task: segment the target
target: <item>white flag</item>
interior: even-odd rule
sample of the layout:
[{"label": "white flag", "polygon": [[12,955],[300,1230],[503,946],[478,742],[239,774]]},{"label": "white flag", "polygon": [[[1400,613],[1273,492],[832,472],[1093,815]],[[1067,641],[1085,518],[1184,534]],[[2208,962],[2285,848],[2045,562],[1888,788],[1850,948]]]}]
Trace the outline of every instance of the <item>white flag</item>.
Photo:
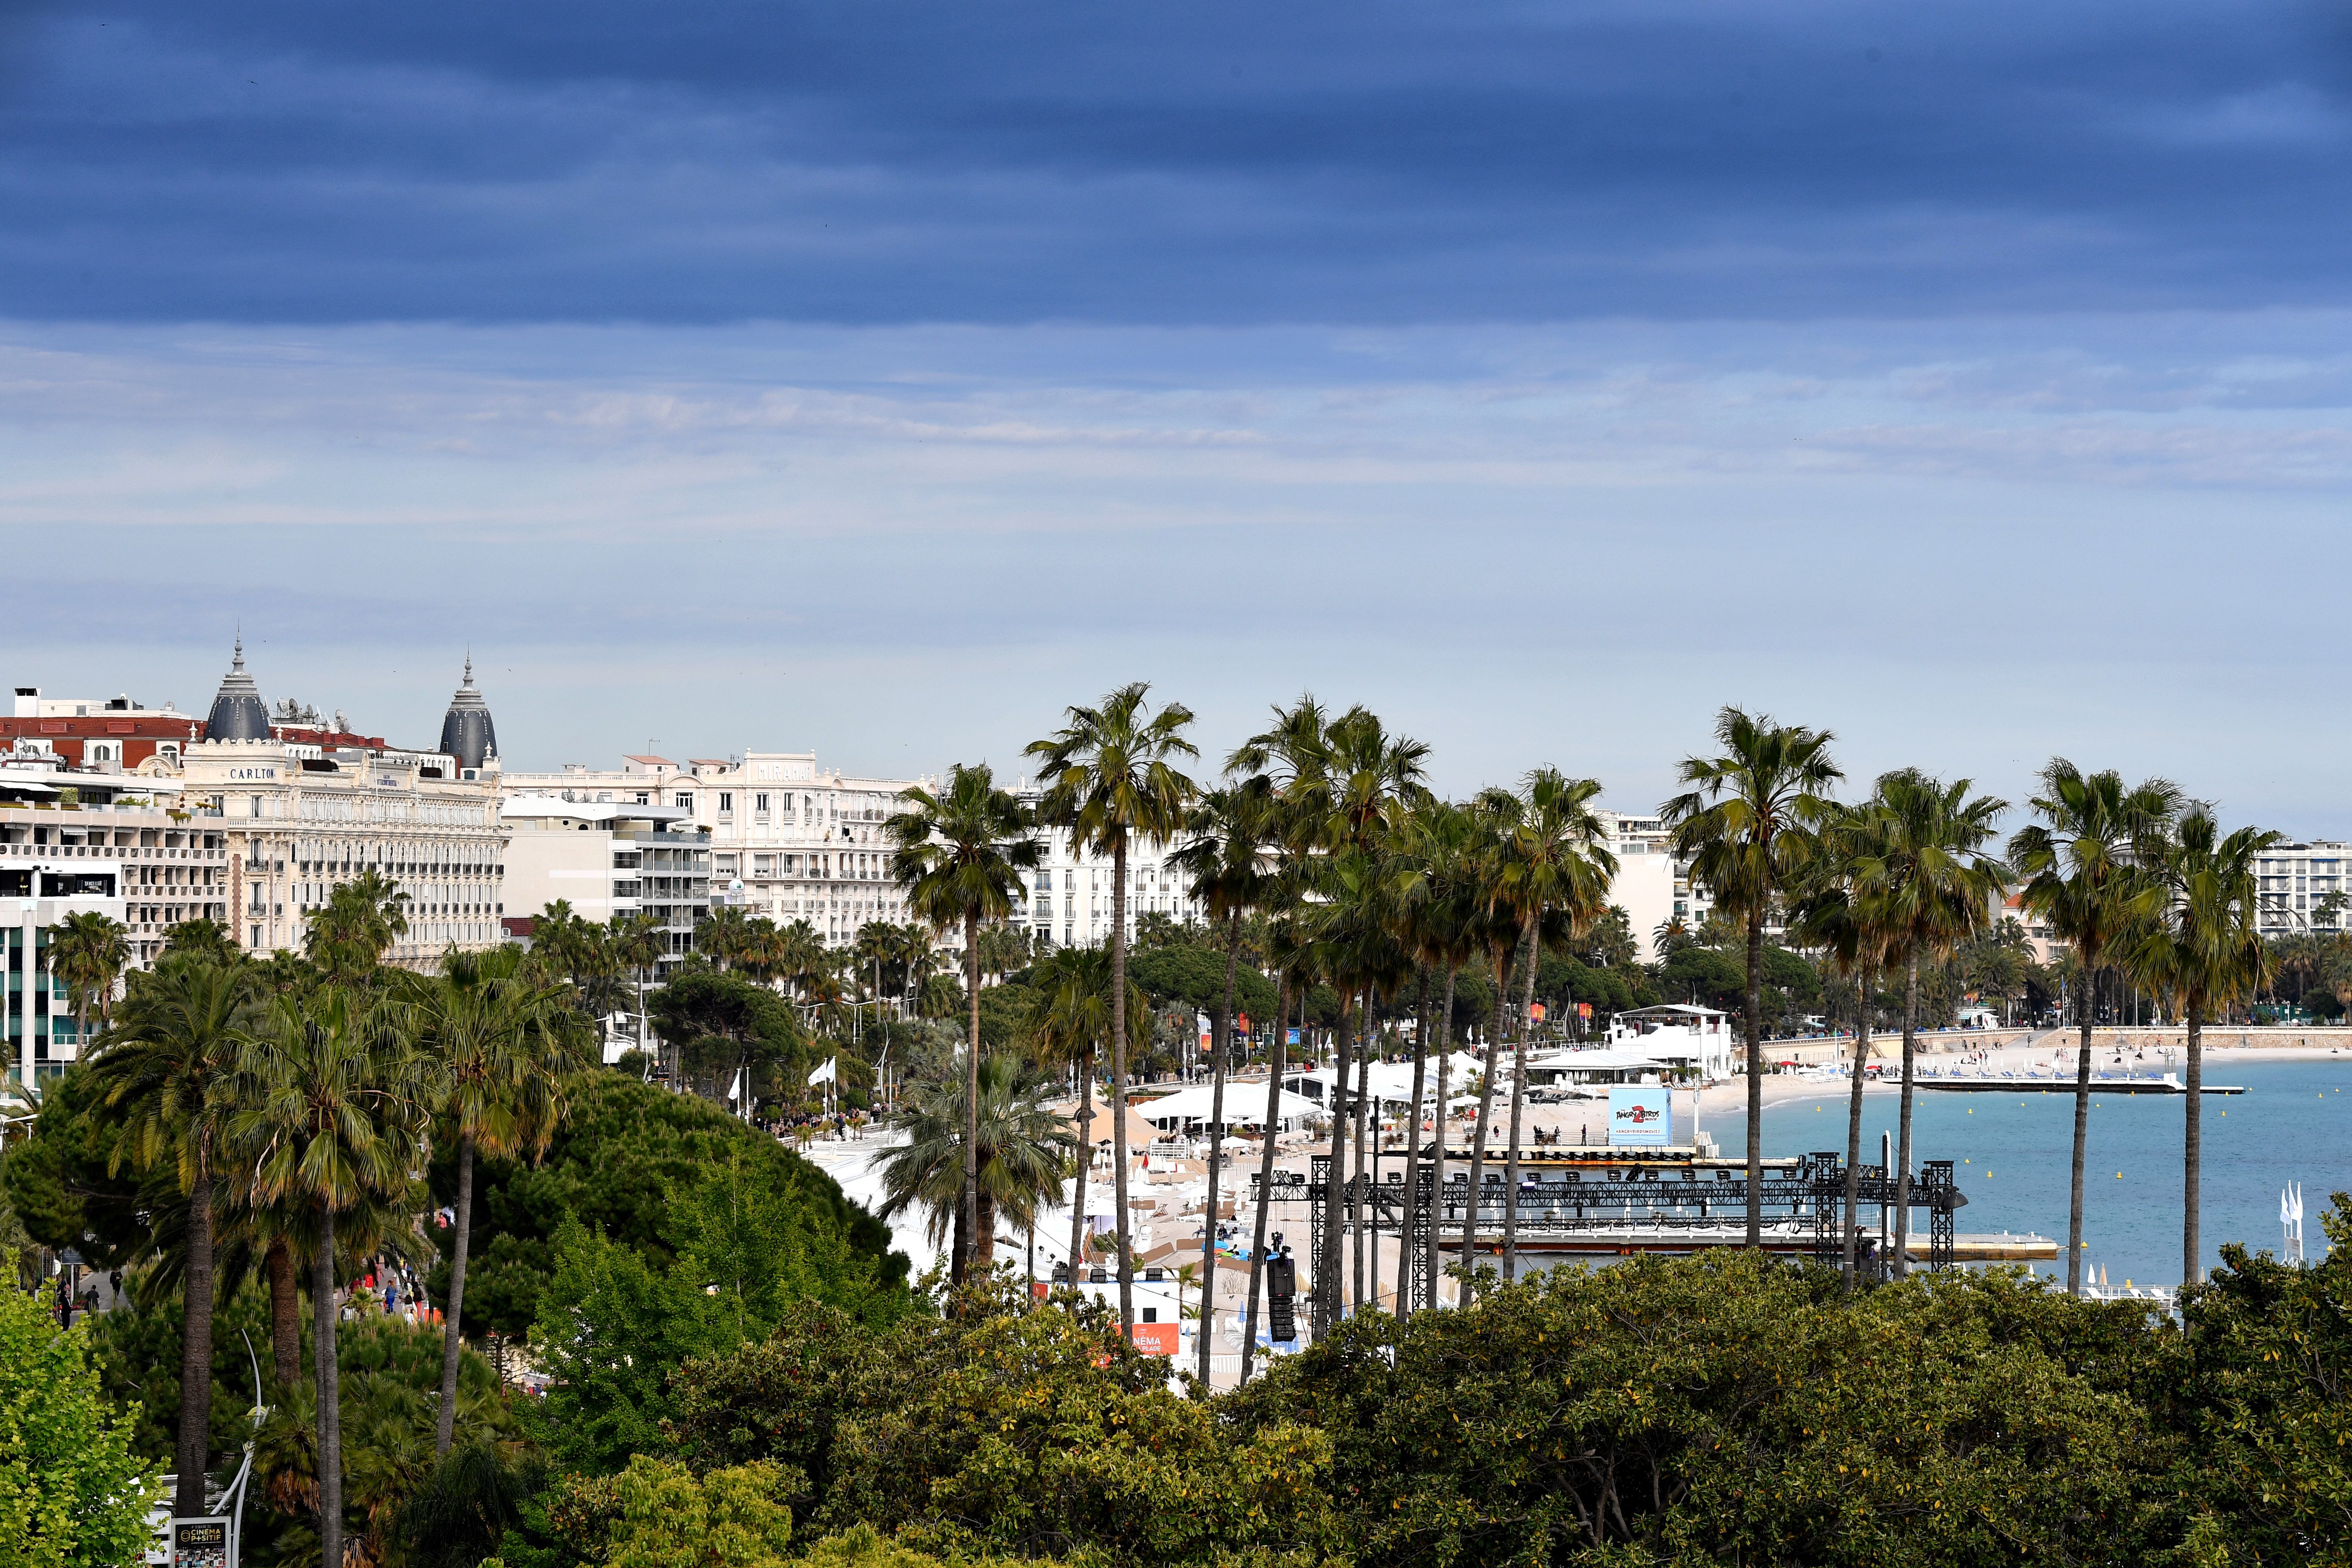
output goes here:
[{"label": "white flag", "polygon": [[837,1069],[837,1058],[831,1058],[810,1073],[807,1081],[812,1087],[818,1084],[835,1081]]},{"label": "white flag", "polygon": [[742,1070],[739,1068],[727,1097],[730,1101],[740,1100],[742,1086]]}]

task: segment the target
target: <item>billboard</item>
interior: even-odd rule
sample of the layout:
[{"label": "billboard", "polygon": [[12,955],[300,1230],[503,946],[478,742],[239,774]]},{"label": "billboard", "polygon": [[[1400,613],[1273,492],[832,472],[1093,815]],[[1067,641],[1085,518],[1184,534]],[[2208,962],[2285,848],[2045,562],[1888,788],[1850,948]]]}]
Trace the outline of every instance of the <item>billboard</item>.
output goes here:
[{"label": "billboard", "polygon": [[1609,1144],[1612,1147],[1664,1147],[1672,1145],[1671,1089],[1664,1086],[1612,1086],[1609,1092]]}]

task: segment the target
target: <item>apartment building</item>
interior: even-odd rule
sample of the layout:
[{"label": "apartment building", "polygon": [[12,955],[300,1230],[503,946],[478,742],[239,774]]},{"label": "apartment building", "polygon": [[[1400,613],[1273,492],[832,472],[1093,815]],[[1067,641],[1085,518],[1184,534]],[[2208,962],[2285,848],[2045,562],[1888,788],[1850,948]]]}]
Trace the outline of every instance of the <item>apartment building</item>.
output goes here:
[{"label": "apartment building", "polygon": [[[1044,829],[1042,865],[1024,876],[1023,901],[1016,905],[1012,920],[1028,926],[1036,947],[1089,945],[1108,942],[1112,927],[1117,874],[1111,857],[1090,853],[1073,844],[1066,829]],[[1181,873],[1168,862],[1174,845],[1130,844],[1128,858],[1128,932],[1131,940],[1141,916],[1157,913],[1181,923],[1206,919],[1204,909],[1192,897]],[[1015,792],[1033,809],[1041,792],[1024,783]]]},{"label": "apartment building", "polygon": [[566,799],[555,795],[509,796],[501,805],[501,817],[508,833],[505,860],[505,897],[510,916],[535,918],[561,900],[580,918],[599,922],[651,914],[669,943],[662,968],[672,967],[692,950],[695,927],[709,916],[711,899],[710,844],[677,807]]},{"label": "apartment building", "polygon": [[182,806],[202,828],[223,837],[227,872],[225,920],[246,950],[258,953],[301,947],[308,915],[324,906],[335,887],[368,869],[381,873],[406,894],[408,930],[389,956],[394,962],[422,967],[450,948],[482,949],[502,942],[504,829],[499,819],[498,765],[487,711],[468,676],[450,706],[459,732],[485,742],[474,756],[343,742],[363,741],[340,723],[331,727],[274,721],[244,663],[240,643],[197,742],[183,749],[180,779]]},{"label": "apartment building", "polygon": [[2336,840],[2281,843],[2260,858],[2257,865],[2260,927],[2264,936],[2281,936],[2306,931],[2337,932],[2348,929],[2345,910],[2338,907],[2352,891],[2345,878],[2352,865],[2352,845]]},{"label": "apartment building", "polygon": [[49,933],[70,914],[97,911],[125,925],[134,963],[152,964],[167,925],[184,919],[222,919],[226,911],[226,851],[223,835],[128,789],[110,799],[103,789],[83,790],[53,773],[48,783],[12,768],[0,786],[0,936],[6,948],[5,1056],[19,1083],[37,1082],[75,1059],[83,1045],[66,993],[45,969]]},{"label": "apartment building", "polygon": [[[509,802],[534,796],[586,807],[666,808],[667,835],[698,836],[704,845],[709,903],[735,905],[783,924],[804,919],[833,945],[847,945],[868,921],[903,922],[909,918],[905,894],[887,876],[888,847],[881,826],[911,781],[848,774],[819,767],[814,752],[750,752],[739,758],[695,758],[682,763],[653,753],[625,756],[617,769],[595,770],[575,763],[555,773],[507,773],[499,786]],[[653,845],[671,862],[683,844]],[[674,874],[690,880],[695,871],[672,866]]]}]

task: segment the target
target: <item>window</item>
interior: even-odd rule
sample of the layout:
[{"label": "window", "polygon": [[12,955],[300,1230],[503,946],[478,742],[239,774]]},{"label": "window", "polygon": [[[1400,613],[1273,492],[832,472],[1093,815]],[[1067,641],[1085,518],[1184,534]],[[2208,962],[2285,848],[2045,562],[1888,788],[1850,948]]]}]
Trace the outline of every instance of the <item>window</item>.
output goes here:
[{"label": "window", "polygon": [[755,795],[754,805],[755,813],[765,814],[770,811],[770,796],[766,794],[762,793]]},{"label": "window", "polygon": [[680,809],[689,810],[693,809],[694,798],[690,792],[677,792],[674,798],[674,805]]},{"label": "window", "polygon": [[723,815],[731,815],[733,809],[731,792],[720,792],[718,798],[718,811]]}]

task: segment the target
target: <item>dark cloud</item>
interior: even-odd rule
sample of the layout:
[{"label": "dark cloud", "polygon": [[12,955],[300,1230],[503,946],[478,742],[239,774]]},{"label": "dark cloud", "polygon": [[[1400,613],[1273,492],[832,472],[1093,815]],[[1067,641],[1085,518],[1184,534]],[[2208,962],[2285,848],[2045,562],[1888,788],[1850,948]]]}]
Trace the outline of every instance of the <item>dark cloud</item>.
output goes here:
[{"label": "dark cloud", "polygon": [[1101,4],[444,4],[16,5],[0,21],[0,314],[58,319],[834,321],[1387,321],[1607,316],[1769,317],[2337,303],[2352,174],[2352,38],[2331,12],[2293,5],[1711,5]]}]

